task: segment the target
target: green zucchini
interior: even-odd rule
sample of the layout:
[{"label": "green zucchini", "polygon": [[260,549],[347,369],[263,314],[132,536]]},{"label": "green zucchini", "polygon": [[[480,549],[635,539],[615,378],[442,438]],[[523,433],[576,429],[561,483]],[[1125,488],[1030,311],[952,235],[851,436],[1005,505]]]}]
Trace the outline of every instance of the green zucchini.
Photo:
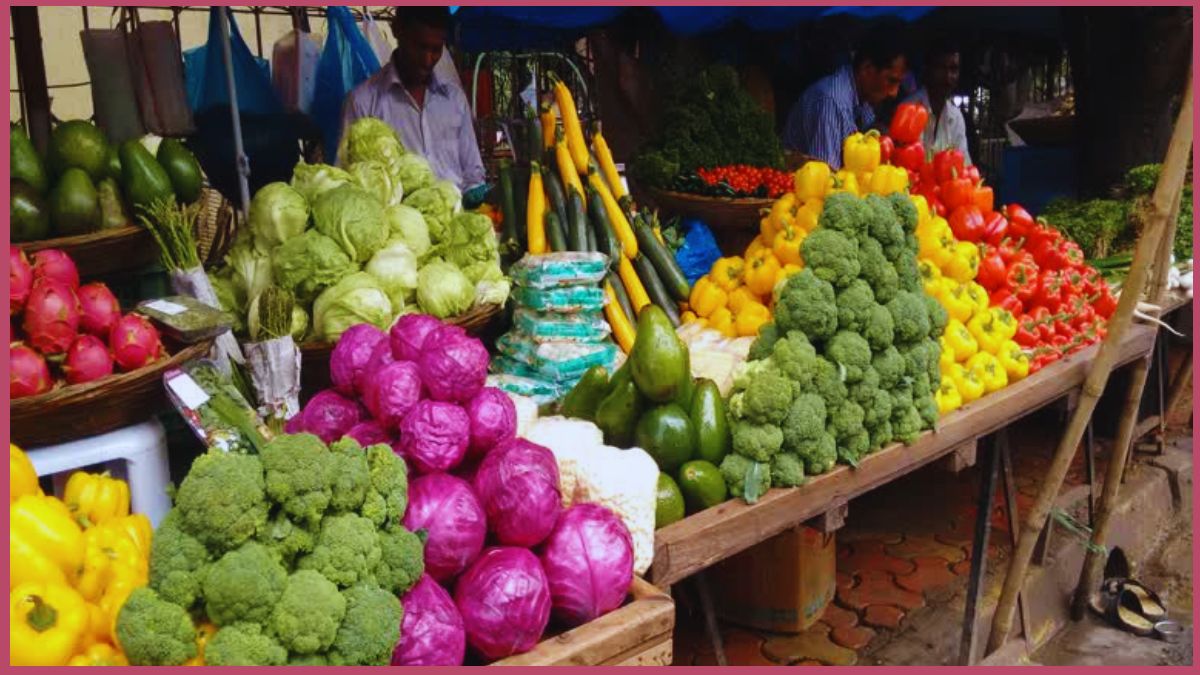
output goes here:
[{"label": "green zucchini", "polygon": [[551,251],[558,252],[569,250],[562,226],[556,214],[551,211],[547,211],[545,215],[544,220],[547,242]]},{"label": "green zucchini", "polygon": [[561,227],[565,228],[569,222],[566,195],[560,178],[557,171],[550,167],[543,165],[542,172],[544,189],[548,200],[547,211],[555,213],[559,221]]},{"label": "green zucchini", "polygon": [[612,287],[620,308],[627,318],[632,324],[636,324],[636,314],[631,303],[626,290],[620,279],[615,272],[609,271],[607,275],[607,281]]},{"label": "green zucchini", "polygon": [[589,251],[587,232],[588,228],[588,223],[582,195],[572,189],[568,189],[567,205],[568,213],[568,242],[572,251]]},{"label": "green zucchini", "polygon": [[688,299],[690,292],[690,287],[685,276],[667,247],[660,243],[649,226],[643,221],[639,219],[633,223],[634,232],[638,242],[640,255],[648,257],[664,286],[674,300],[682,302]]},{"label": "green zucchini", "polygon": [[681,322],[677,305],[671,298],[647,256],[640,253],[637,257],[633,259],[633,264],[640,280],[645,288],[652,304],[659,306],[667,315],[673,326],[678,327]]},{"label": "green zucchini", "polygon": [[618,256],[622,255],[622,249],[609,221],[602,197],[597,191],[588,187],[588,203],[590,219],[590,224],[595,236],[597,245],[596,249],[608,256],[611,265],[615,266],[618,261]]},{"label": "green zucchini", "polygon": [[530,161],[541,163],[543,158],[542,137],[541,123],[539,118],[535,111],[527,109],[526,114],[526,119],[529,125],[528,137],[527,142],[530,155]]},{"label": "green zucchini", "polygon": [[510,246],[515,250],[520,241],[518,231],[521,229],[518,224],[516,204],[516,198],[513,180],[513,168],[510,159],[504,158],[499,161],[498,171],[501,195],[500,205],[503,218],[503,228],[505,243],[511,242]]}]

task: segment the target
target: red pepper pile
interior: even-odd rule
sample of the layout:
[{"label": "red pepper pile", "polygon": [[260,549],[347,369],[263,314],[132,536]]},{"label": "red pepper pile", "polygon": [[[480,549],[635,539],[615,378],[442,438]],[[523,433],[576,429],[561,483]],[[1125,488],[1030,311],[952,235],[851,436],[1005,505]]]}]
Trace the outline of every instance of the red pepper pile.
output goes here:
[{"label": "red pepper pile", "polygon": [[699,169],[695,172],[708,186],[715,186],[723,182],[731,187],[738,196],[757,196],[764,195],[768,198],[775,199],[792,190],[793,180],[791,173],[767,167],[757,167],[746,165],[730,165],[706,169]]}]

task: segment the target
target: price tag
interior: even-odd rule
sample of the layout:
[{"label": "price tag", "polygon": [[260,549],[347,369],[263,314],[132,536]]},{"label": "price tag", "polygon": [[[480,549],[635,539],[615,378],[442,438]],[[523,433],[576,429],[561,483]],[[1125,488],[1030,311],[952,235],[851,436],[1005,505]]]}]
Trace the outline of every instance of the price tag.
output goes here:
[{"label": "price tag", "polygon": [[144,304],[144,307],[169,315],[176,315],[187,311],[187,307],[165,300],[159,299]]},{"label": "price tag", "polygon": [[196,410],[211,398],[188,374],[182,374],[168,381],[167,385],[172,391],[184,404],[189,409]]}]

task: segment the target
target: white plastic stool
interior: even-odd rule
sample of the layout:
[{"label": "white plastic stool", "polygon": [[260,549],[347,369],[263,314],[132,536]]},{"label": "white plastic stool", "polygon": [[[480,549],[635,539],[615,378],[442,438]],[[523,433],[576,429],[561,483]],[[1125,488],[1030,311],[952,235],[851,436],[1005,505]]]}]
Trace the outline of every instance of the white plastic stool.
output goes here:
[{"label": "white plastic stool", "polygon": [[129,485],[132,512],[145,513],[155,527],[172,506],[165,489],[170,480],[165,430],[156,419],[104,434],[62,444],[29,449],[26,452],[39,476],[55,475],[55,491],[61,493],[62,487],[72,470],[103,463],[118,462],[124,466],[112,467],[123,473]]}]

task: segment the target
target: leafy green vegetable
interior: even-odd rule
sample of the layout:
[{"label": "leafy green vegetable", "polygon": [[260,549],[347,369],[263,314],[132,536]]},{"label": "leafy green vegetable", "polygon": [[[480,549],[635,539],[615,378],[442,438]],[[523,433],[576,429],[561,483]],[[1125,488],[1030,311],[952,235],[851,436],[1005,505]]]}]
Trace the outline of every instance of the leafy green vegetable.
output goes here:
[{"label": "leafy green vegetable", "polygon": [[457,315],[470,309],[475,299],[474,285],[457,266],[436,257],[420,270],[418,277],[417,301],[423,311],[438,318],[445,318]]},{"label": "leafy green vegetable", "polygon": [[414,153],[408,153],[399,158],[394,168],[396,177],[400,180],[405,192],[409,193],[430,186],[436,179],[429,162],[423,157]]},{"label": "leafy green vegetable", "polygon": [[399,161],[406,151],[398,135],[392,127],[380,119],[365,116],[356,120],[347,128],[339,144],[337,156],[339,163],[345,166],[351,166],[362,161],[378,161],[388,167],[389,172],[397,172]]},{"label": "leafy green vegetable", "polygon": [[272,275],[276,284],[293,292],[299,300],[307,305],[321,292],[357,270],[356,266],[338,244],[332,239],[314,230],[310,230],[287,242],[274,252],[272,264]]},{"label": "leafy green vegetable", "polygon": [[365,272],[358,272],[348,276],[324,291],[315,300],[313,326],[316,335],[328,341],[335,342],[348,327],[359,323],[369,323],[384,329],[388,328],[393,318],[391,301],[375,277]]},{"label": "leafy green vegetable", "polygon": [[352,182],[352,177],[343,169],[326,164],[308,164],[302,161],[294,167],[291,186],[299,192],[306,200],[310,206],[315,203],[318,198],[327,191]]},{"label": "leafy green vegetable", "polygon": [[429,231],[424,217],[421,212],[410,206],[402,204],[389,207],[385,210],[385,219],[392,239],[400,238],[419,259],[424,257],[430,250],[431,246]]},{"label": "leafy green vegetable", "polygon": [[412,298],[418,286],[418,265],[416,256],[403,241],[397,238],[392,240],[372,257],[365,267],[365,271],[375,277],[392,302],[393,314],[398,314]]},{"label": "leafy green vegetable", "polygon": [[383,206],[367,192],[355,185],[343,185],[320,195],[313,207],[313,219],[316,230],[337,242],[353,262],[365,263],[386,242],[388,232],[383,225]]},{"label": "leafy green vegetable", "polygon": [[287,183],[275,182],[262,187],[253,197],[249,209],[248,221],[253,234],[255,249],[261,253],[268,254],[281,244],[303,233],[307,227],[309,214],[308,203],[301,194]]},{"label": "leafy green vegetable", "polygon": [[349,171],[353,179],[354,183],[376,198],[385,207],[401,204],[404,194],[404,189],[399,179],[390,173],[388,167],[382,162],[371,160],[357,162],[350,166]]}]

